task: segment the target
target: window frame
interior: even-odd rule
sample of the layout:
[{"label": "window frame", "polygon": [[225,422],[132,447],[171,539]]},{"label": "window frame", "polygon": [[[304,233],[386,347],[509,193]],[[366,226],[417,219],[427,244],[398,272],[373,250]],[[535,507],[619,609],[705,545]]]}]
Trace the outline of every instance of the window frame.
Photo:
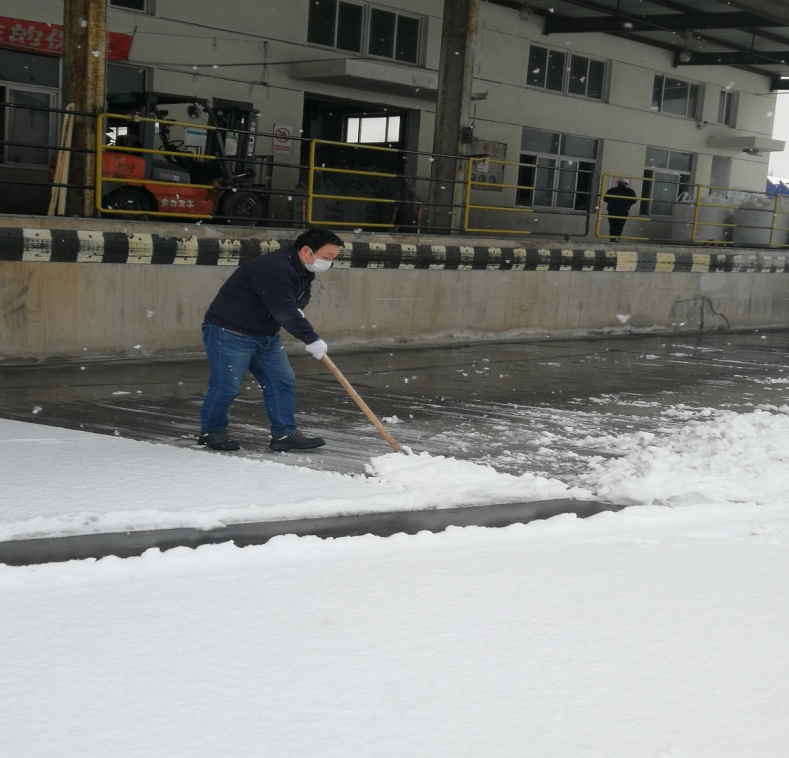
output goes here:
[{"label": "window frame", "polygon": [[[14,114],[26,109],[11,106],[11,93],[30,93],[34,95],[45,95],[48,99],[48,103],[45,107],[54,110],[58,108],[61,99],[62,65],[62,58],[28,51],[7,50],[2,51],[13,56],[29,74],[28,81],[23,81],[19,78],[0,78],[0,118],[0,140],[11,142]],[[27,147],[6,144],[0,145],[0,166],[30,169],[41,169],[47,166],[56,142],[56,129],[59,119],[54,112],[49,112],[47,116],[46,133],[46,143],[44,147],[30,146],[34,150],[39,149],[46,152],[46,157],[38,162],[10,160],[10,156],[15,149]],[[37,81],[44,79],[46,84],[32,83],[29,78],[35,75]],[[9,65],[5,72],[13,74],[15,69],[13,65]],[[37,64],[44,65],[44,70],[37,69]]]},{"label": "window frame", "polygon": [[[8,63],[0,59],[0,69],[4,70],[9,78],[0,78],[0,84],[6,82],[20,85],[26,87],[59,91],[61,82],[62,70],[61,61],[63,57],[27,50],[19,50],[8,48],[0,48],[0,57],[9,56]],[[14,72],[25,71],[25,78],[13,78]]]},{"label": "window frame", "polygon": [[[426,17],[422,15],[402,12],[396,9],[350,0],[310,0],[308,10],[307,43],[342,51],[357,53],[363,57],[421,67],[423,56],[423,43],[425,31]],[[393,16],[391,40],[387,40],[391,54],[378,51],[373,52],[373,25],[376,19],[383,21],[385,16]],[[340,15],[343,11],[347,14],[349,8],[358,9],[360,18],[358,37],[354,45],[340,44],[340,33],[349,25],[341,23]],[[321,39],[323,32],[313,14],[313,8],[321,3],[333,6],[333,27],[330,31],[331,43],[326,39]],[[416,39],[411,42],[410,38],[401,20],[416,22]],[[413,59],[401,51],[413,49]]]},{"label": "window frame", "polygon": [[[345,117],[343,131],[346,143],[364,145],[381,145],[400,144],[402,134],[403,120],[401,114],[382,114],[380,115],[354,115]],[[372,122],[385,121],[384,139],[375,141],[363,138],[365,130],[365,121],[372,125]],[[392,138],[393,130],[396,130],[396,136]],[[356,131],[355,138],[351,131]]]},{"label": "window frame", "polygon": [[[55,141],[55,120],[53,112],[48,112],[47,117],[46,130],[47,134],[45,146],[36,145],[22,146],[7,144],[2,145],[0,152],[0,165],[7,167],[41,169],[48,165]],[[15,115],[24,111],[25,107],[10,107],[9,93],[27,93],[47,96],[49,103],[46,107],[53,109],[57,107],[59,92],[51,88],[35,87],[3,80],[0,83],[0,102],[6,106],[0,109],[0,137],[5,141],[13,141],[12,128]],[[9,157],[15,149],[41,150],[45,154],[40,161],[14,160]]]},{"label": "window frame", "polygon": [[[529,47],[529,53],[526,76],[526,86],[550,92],[555,92],[568,96],[604,102],[605,98],[608,61],[590,56],[533,44]],[[577,64],[582,62],[585,72],[585,80],[584,92],[574,91],[573,83],[579,79],[573,75]],[[589,94],[592,85],[589,74],[593,67],[601,66],[601,71],[595,80],[599,85],[599,94]]]},{"label": "window frame", "polygon": [[[683,193],[691,193],[693,189],[692,179],[697,157],[695,153],[654,146],[646,146],[645,165],[648,162],[650,151],[656,151],[665,152],[666,156],[665,165],[659,165],[655,162],[645,166],[642,187],[642,196],[640,203],[639,215],[646,216],[658,216],[663,218],[672,216],[674,207]],[[655,189],[657,185],[664,186],[676,186],[672,199],[655,199]],[[677,167],[678,160],[672,159],[672,155],[677,156],[688,156],[690,165],[687,167]],[[667,212],[662,212],[665,206]],[[657,204],[659,210],[654,209]]]},{"label": "window frame", "polygon": [[[108,61],[107,64],[105,89],[107,95],[120,92],[137,91],[152,91],[151,85],[153,73],[153,69],[148,66],[141,66],[125,63],[113,61]],[[130,90],[129,88],[115,89],[110,87],[110,74],[111,70],[120,70],[136,69],[141,75],[143,79],[143,87],[136,86]]]},{"label": "window frame", "polygon": [[[584,136],[580,137],[594,144],[593,157],[573,155],[566,150],[566,143],[577,135],[566,133],[532,129],[524,130],[524,136],[527,131],[545,134],[552,148],[549,152],[544,149],[531,150],[522,144],[520,151],[518,177],[515,201],[516,206],[533,208],[534,210],[579,213],[589,213],[592,206],[592,194],[596,176],[599,170],[600,152],[600,140]],[[550,195],[550,203],[541,202],[541,196]],[[570,197],[571,203],[560,204],[562,197]],[[572,177],[572,187],[567,184],[568,177]],[[531,185],[535,189],[521,189]]]},{"label": "window frame", "polygon": [[[666,75],[662,73],[655,73],[653,81],[653,88],[651,110],[660,114],[673,117],[697,120],[701,105],[703,92],[702,87],[699,83]],[[685,105],[682,113],[666,109],[666,103],[679,102],[680,98],[666,98],[666,81],[675,83],[680,86],[673,88],[678,90],[687,86],[687,95],[684,99]],[[688,109],[692,106],[692,111]]]},{"label": "window frame", "polygon": [[717,120],[718,124],[725,125],[734,128],[736,125],[739,100],[739,93],[735,90],[724,88],[720,90],[719,98]]},{"label": "window frame", "polygon": [[[108,0],[109,7],[119,10],[145,14],[149,15],[153,15],[153,4],[154,0]],[[130,5],[126,5],[122,3],[135,3],[140,5],[143,7],[133,7]]]}]

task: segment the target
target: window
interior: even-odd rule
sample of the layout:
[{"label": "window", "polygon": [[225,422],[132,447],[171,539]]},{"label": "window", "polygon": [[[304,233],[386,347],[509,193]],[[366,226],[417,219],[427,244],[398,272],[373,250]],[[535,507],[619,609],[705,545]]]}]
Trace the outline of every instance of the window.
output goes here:
[{"label": "window", "polygon": [[722,89],[720,93],[717,121],[718,123],[734,127],[736,123],[736,114],[737,92],[730,90]]},{"label": "window", "polygon": [[145,12],[148,12],[148,0],[109,0],[110,6]]},{"label": "window", "polygon": [[363,24],[363,6],[351,3],[334,0],[311,0],[308,24],[308,41],[314,43],[349,51],[360,53],[361,47]]},{"label": "window", "polygon": [[0,49],[0,139],[5,142],[0,148],[0,162],[17,164],[46,165],[49,159],[49,147],[53,142],[53,116],[50,110],[57,102],[60,73],[60,59],[52,56],[37,55],[19,51]]},{"label": "window", "polygon": [[642,193],[643,197],[640,211],[641,215],[661,215],[670,216],[677,201],[683,194],[692,192],[691,177],[694,154],[653,147],[648,147],[646,153],[646,165]]},{"label": "window", "polygon": [[47,164],[49,159],[49,150],[47,146],[51,144],[51,114],[48,109],[52,107],[54,95],[44,92],[35,92],[9,88],[0,88],[0,98],[11,107],[5,108],[4,131],[8,143],[5,147],[5,162],[12,163],[40,165]]},{"label": "window", "polygon": [[111,94],[127,92],[142,92],[147,91],[148,87],[149,70],[144,67],[133,66],[109,62],[107,66],[106,75],[106,88],[107,94]]},{"label": "window", "polygon": [[654,80],[653,87],[652,110],[664,113],[696,119],[699,101],[699,85],[662,75],[656,74]]},{"label": "window", "polygon": [[370,14],[370,21],[368,51],[370,55],[389,58],[404,62],[417,63],[419,35],[419,21],[415,18],[404,16],[391,12],[372,8]]},{"label": "window", "polygon": [[597,161],[598,141],[590,138],[531,129],[524,129],[522,134],[520,164],[518,182],[519,188],[516,193],[516,203],[523,206],[588,211],[590,206],[591,190]]},{"label": "window", "polygon": [[374,144],[396,143],[400,142],[400,130],[401,116],[362,116],[360,117],[348,117],[346,124],[346,142],[351,143]]},{"label": "window", "polygon": [[7,49],[0,48],[0,81],[8,81],[27,85],[57,89],[59,85],[60,71],[60,58],[49,55],[42,55]]},{"label": "window", "polygon": [[348,51],[414,64],[419,64],[422,24],[420,18],[343,0],[310,0],[307,38],[309,42]]},{"label": "window", "polygon": [[602,100],[605,78],[605,63],[582,56],[533,45],[530,50],[527,78],[527,85],[548,90]]}]

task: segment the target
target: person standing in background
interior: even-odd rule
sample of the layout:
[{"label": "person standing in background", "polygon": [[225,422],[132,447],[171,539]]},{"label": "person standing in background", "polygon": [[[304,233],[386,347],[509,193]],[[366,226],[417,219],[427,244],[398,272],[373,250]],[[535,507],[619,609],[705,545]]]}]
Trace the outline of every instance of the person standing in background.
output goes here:
[{"label": "person standing in background", "polygon": [[631,188],[629,180],[625,178],[620,178],[614,187],[610,188],[605,194],[603,199],[607,206],[606,210],[609,226],[609,234],[612,242],[618,242],[621,236],[632,206],[636,203],[637,195]]}]

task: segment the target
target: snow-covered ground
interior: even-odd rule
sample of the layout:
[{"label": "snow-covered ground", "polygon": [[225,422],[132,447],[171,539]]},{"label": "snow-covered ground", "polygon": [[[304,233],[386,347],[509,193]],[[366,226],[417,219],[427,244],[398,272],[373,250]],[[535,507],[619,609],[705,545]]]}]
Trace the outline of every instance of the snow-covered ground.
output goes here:
[{"label": "snow-covered ground", "polygon": [[187,757],[199,756],[490,758],[786,758],[789,743],[789,407],[764,405],[743,413],[676,406],[663,411],[672,422],[656,432],[622,432],[593,442],[614,455],[580,458],[573,481],[509,474],[475,463],[442,456],[389,454],[371,459],[364,477],[1,420],[0,539],[179,526],[211,527],[229,522],[571,497],[608,500],[635,507],[582,520],[568,515],[503,529],[454,528],[442,533],[334,539],[279,537],[260,547],[211,546],[147,552],[142,557],[0,568],[0,754],[28,758]]}]

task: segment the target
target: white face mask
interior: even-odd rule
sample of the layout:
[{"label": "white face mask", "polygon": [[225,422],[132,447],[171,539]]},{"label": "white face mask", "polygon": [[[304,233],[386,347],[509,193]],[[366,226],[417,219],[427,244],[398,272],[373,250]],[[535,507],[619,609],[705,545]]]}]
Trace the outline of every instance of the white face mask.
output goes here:
[{"label": "white face mask", "polygon": [[309,264],[305,262],[304,265],[307,270],[314,273],[323,272],[331,268],[333,261],[319,258],[312,252],[314,259],[313,263]]}]

